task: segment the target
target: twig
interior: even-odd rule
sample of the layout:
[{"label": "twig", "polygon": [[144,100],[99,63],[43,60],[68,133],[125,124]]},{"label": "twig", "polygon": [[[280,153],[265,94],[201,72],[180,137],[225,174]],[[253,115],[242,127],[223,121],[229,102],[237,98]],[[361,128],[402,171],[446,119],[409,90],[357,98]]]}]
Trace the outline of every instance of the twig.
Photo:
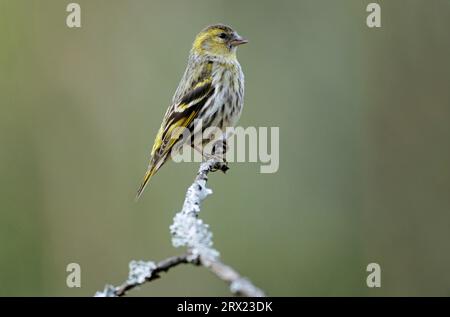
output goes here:
[{"label": "twig", "polygon": [[219,278],[226,282],[230,284],[230,291],[234,294],[241,296],[250,297],[264,297],[265,295],[263,291],[252,284],[251,281],[246,278],[239,275],[234,269],[218,260],[218,259],[211,260],[203,257],[200,257],[201,264],[215,274]]},{"label": "twig", "polygon": [[154,262],[134,261],[130,263],[129,277],[125,283],[118,287],[107,285],[103,291],[95,293],[98,297],[109,297],[124,296],[126,292],[138,286],[155,279],[159,278],[159,273],[168,271],[171,268],[183,263],[189,263],[197,265],[201,265],[208,269],[218,277],[229,284],[231,293],[242,296],[257,297],[265,296],[264,292],[252,284],[248,279],[243,277],[232,268],[220,261],[219,252],[213,248],[212,235],[207,224],[204,224],[202,220],[198,218],[201,202],[213,192],[206,187],[208,173],[220,170],[224,172],[228,169],[227,164],[214,158],[211,159],[201,164],[196,178],[192,185],[188,188],[182,210],[175,215],[173,223],[170,227],[172,238],[172,244],[176,247],[185,246],[189,252],[181,256],[172,257],[155,264]]},{"label": "twig", "polygon": [[[159,273],[166,272],[170,269],[180,264],[189,263],[188,258],[188,254],[183,254],[185,255],[176,256],[168,258],[159,262],[154,267],[151,263],[153,262],[136,262],[134,261],[130,263],[130,276],[128,280],[120,286],[114,289],[115,296],[124,296],[126,292],[141,285],[141,284],[160,278]],[[145,280],[133,277],[136,273],[145,275]],[[140,272],[136,272],[136,269],[139,267]]]}]

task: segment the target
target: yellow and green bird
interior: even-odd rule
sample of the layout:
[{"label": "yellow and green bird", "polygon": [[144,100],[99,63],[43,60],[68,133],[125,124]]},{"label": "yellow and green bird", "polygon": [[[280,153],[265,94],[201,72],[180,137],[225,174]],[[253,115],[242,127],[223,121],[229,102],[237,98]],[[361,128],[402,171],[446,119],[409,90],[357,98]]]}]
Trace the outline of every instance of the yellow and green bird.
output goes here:
[{"label": "yellow and green bird", "polygon": [[189,55],[187,67],[163,119],[161,126],[155,139],[151,154],[150,163],[137,193],[138,199],[151,178],[167,160],[172,149],[181,142],[192,142],[179,137],[182,129],[176,128],[187,128],[192,135],[202,132],[194,130],[194,120],[201,120],[202,130],[211,127],[216,127],[224,131],[229,127],[234,127],[238,120],[242,111],[244,96],[244,76],[236,55],[237,46],[248,42],[229,26],[219,24],[206,27],[196,36]]}]

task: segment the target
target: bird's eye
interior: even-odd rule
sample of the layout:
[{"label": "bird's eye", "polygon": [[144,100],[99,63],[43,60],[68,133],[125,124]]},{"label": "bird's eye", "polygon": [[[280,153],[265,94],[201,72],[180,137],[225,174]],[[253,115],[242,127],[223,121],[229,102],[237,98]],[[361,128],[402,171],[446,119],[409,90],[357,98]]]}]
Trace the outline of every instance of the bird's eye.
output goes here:
[{"label": "bird's eye", "polygon": [[224,39],[228,36],[227,35],[226,33],[220,33],[219,36],[219,38]]}]

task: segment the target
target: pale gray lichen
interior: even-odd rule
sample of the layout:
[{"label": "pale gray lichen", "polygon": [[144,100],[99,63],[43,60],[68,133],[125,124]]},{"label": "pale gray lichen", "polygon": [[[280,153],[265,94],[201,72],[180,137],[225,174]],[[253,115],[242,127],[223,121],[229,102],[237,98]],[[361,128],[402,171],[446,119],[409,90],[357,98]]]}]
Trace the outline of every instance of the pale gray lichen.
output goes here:
[{"label": "pale gray lichen", "polygon": [[218,258],[219,252],[213,248],[212,234],[208,225],[198,218],[198,214],[200,211],[200,205],[202,200],[212,193],[212,190],[206,187],[206,174],[212,167],[215,162],[209,161],[202,164],[199,171],[199,175],[192,185],[188,189],[182,210],[176,214],[170,229],[172,236],[172,243],[174,247],[180,247],[184,246],[188,248],[190,252],[189,262],[197,260],[200,256],[210,258]]},{"label": "pale gray lichen", "polygon": [[150,278],[152,275],[153,269],[154,271],[157,267],[155,263],[151,261],[145,262],[147,261],[136,261],[134,260],[129,263],[129,275],[127,280],[127,284],[133,285],[134,284],[140,284],[144,283],[146,279]]},{"label": "pale gray lichen", "polygon": [[219,252],[212,248],[213,244],[212,239],[212,234],[209,230],[209,226],[201,220],[190,214],[185,214],[181,212],[174,217],[174,221],[170,228],[172,235],[172,244],[176,247],[186,246],[190,251],[189,261],[195,261],[200,255],[215,258],[219,256]]},{"label": "pale gray lichen", "polygon": [[116,287],[115,287],[112,285],[107,284],[104,289],[103,291],[97,291],[94,296],[95,297],[116,297]]}]

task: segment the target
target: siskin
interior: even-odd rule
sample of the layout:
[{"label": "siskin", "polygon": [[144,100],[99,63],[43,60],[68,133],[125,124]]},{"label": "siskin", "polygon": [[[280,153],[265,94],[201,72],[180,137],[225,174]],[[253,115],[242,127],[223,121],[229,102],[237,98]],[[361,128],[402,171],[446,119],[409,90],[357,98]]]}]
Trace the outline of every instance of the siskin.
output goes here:
[{"label": "siskin", "polygon": [[[181,143],[190,142],[194,148],[198,149],[192,141],[181,138],[181,132],[174,131],[180,131],[184,128],[189,130],[190,134],[194,135],[209,127],[216,127],[224,131],[228,127],[233,127],[239,118],[243,107],[244,89],[244,76],[236,56],[237,46],[249,42],[237,34],[231,27],[219,24],[206,27],[196,36],[190,53],[186,70],[173,97],[171,106],[167,110],[153,145],[150,162],[136,197],[139,198],[149,180],[167,160],[171,150],[179,147]],[[201,120],[202,130],[197,132],[197,125],[194,125],[194,120]]]}]

